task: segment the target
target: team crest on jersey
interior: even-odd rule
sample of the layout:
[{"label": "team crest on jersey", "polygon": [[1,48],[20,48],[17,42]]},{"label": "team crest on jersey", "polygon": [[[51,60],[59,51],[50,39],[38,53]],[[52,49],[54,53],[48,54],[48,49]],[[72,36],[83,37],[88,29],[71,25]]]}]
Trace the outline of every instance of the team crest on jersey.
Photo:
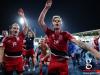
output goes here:
[{"label": "team crest on jersey", "polygon": [[17,42],[13,42],[13,47],[17,45]]}]

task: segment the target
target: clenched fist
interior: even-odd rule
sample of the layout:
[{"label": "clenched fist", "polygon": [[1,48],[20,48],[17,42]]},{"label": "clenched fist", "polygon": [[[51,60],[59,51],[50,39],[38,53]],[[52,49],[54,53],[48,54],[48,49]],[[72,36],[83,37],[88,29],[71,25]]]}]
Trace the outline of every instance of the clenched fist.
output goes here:
[{"label": "clenched fist", "polygon": [[46,4],[45,5],[46,8],[50,8],[52,4],[52,0],[47,0]]}]

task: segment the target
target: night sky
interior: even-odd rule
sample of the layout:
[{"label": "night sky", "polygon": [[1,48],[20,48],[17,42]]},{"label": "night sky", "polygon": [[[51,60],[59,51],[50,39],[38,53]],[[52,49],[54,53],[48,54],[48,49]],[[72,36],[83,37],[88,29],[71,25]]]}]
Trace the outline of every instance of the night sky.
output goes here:
[{"label": "night sky", "polygon": [[[80,32],[85,31],[91,30],[98,29],[100,28],[100,4],[99,0],[53,0],[53,4],[51,8],[47,14],[46,17],[46,22],[50,28],[52,24],[51,25],[51,20],[53,15],[60,15],[62,17],[63,21],[63,30],[68,31],[72,33]],[[19,8],[23,8],[25,13],[25,15],[28,21],[29,27],[30,25],[35,32],[36,32],[37,36],[39,36],[43,35],[43,30],[42,32],[39,26],[38,25],[38,21],[37,23],[38,17],[43,8],[45,4],[46,0],[0,0],[0,33],[3,30],[5,30],[9,28],[9,26],[15,22],[19,23],[18,19],[19,17],[17,13],[17,12]]]}]

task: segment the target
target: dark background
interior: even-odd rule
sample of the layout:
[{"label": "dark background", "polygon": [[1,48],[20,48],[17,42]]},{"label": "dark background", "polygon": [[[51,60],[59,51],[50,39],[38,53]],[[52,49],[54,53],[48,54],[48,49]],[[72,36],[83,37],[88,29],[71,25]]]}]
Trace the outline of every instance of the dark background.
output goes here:
[{"label": "dark background", "polygon": [[[100,4],[99,0],[53,0],[53,4],[50,10],[49,11],[46,16],[46,20],[47,24],[51,27],[51,20],[53,15],[60,15],[62,17],[63,21],[63,30],[68,31],[72,33],[80,32],[85,31],[91,30],[98,29],[100,28]],[[18,19],[19,17],[17,13],[17,12],[19,8],[23,8],[25,12],[25,15],[28,21],[29,27],[30,25],[35,32],[36,32],[37,36],[39,36],[43,35],[43,30],[42,32],[40,28],[39,28],[37,20],[38,20],[38,17],[43,8],[45,4],[46,0],[0,0],[0,33],[3,30],[8,29],[10,25],[14,23],[14,22],[18,22],[19,23]]]}]

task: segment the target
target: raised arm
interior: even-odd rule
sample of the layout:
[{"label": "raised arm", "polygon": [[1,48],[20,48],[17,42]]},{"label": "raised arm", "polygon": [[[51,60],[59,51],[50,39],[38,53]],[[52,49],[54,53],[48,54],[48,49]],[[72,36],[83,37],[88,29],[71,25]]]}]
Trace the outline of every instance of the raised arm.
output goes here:
[{"label": "raised arm", "polygon": [[52,4],[52,0],[47,0],[47,1],[44,8],[41,13],[38,19],[38,22],[40,26],[41,26],[44,31],[46,30],[46,25],[44,20],[45,18],[45,16],[47,12],[51,6]]},{"label": "raised arm", "polygon": [[23,18],[24,22],[23,26],[22,24],[23,32],[25,35],[26,35],[28,31],[28,26],[25,15],[24,16],[24,12],[22,8],[21,7],[18,11],[19,16],[21,16]]},{"label": "raised arm", "polygon": [[88,46],[88,45],[81,41],[80,40],[72,39],[71,41],[75,43],[82,48],[90,51],[91,53],[92,51],[92,53],[96,58],[100,59],[100,54],[97,50],[93,48]]}]

